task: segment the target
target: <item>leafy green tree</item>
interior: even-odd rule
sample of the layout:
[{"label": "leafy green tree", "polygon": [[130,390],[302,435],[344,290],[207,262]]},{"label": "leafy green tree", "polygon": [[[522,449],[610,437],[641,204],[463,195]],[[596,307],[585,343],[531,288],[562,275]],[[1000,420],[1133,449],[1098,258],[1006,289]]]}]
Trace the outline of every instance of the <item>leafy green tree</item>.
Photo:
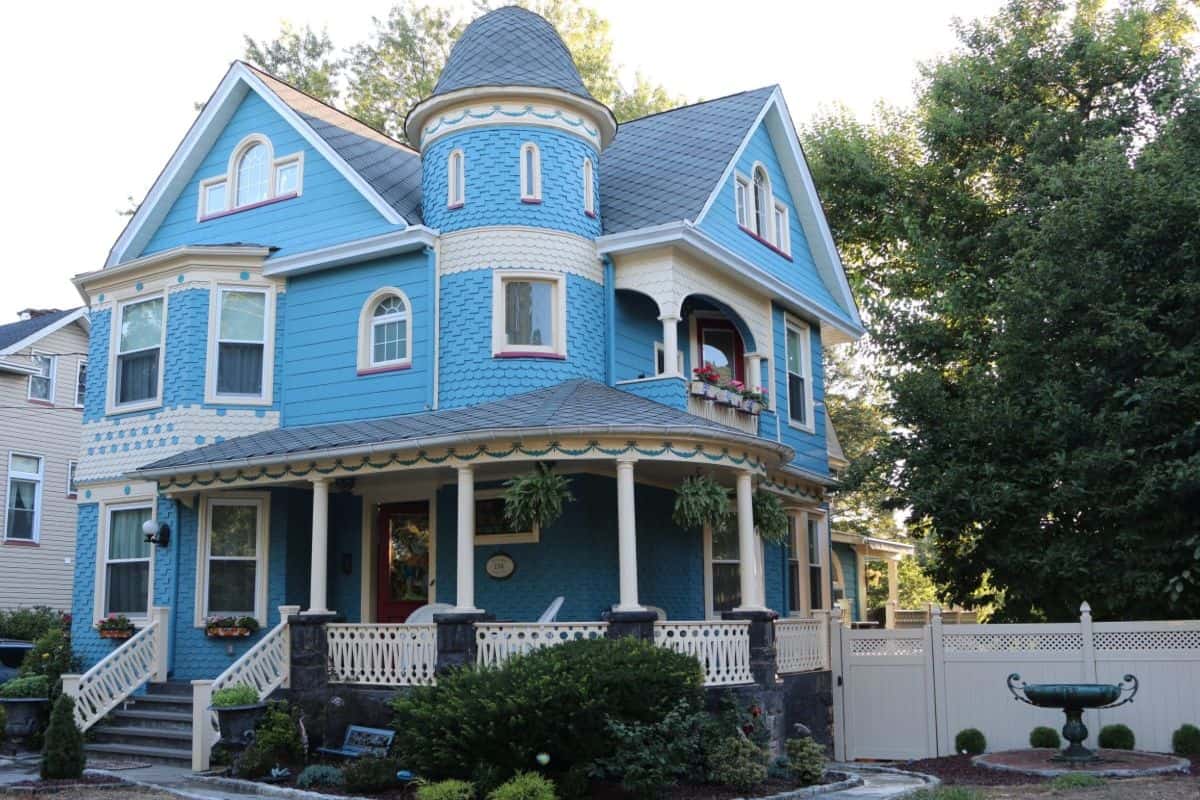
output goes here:
[{"label": "leafy green tree", "polygon": [[912,507],[912,529],[929,540],[930,573],[949,601],[967,604],[1003,598],[1002,619],[1071,619],[1085,598],[1101,617],[1196,616],[1200,609],[1200,303],[1200,96],[1189,38],[1195,29],[1184,2],[1128,0],[1112,8],[1098,1],[1013,0],[992,19],[958,24],[959,50],[925,67],[914,111],[883,110],[865,124],[837,111],[816,121],[805,142],[835,232],[862,292],[896,430],[882,449],[873,476],[893,503]]},{"label": "leafy green tree", "polygon": [[327,103],[335,103],[339,95],[338,82],[345,64],[344,59],[336,57],[334,44],[324,29],[318,34],[306,25],[301,31],[285,20],[278,38],[271,41],[259,42],[245,35],[245,58],[261,67],[266,71],[306,93]]}]

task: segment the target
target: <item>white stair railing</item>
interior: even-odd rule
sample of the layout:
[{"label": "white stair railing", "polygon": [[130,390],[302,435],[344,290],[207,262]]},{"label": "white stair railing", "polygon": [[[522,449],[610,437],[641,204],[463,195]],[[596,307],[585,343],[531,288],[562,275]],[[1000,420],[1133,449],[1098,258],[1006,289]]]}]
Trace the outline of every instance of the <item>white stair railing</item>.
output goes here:
[{"label": "white stair railing", "polygon": [[63,692],[75,698],[75,721],[81,730],[86,731],[131,695],[148,681],[163,682],[167,680],[167,661],[170,608],[154,607],[150,611],[148,624],[82,675],[62,675]]},{"label": "white stair railing", "polygon": [[735,685],[753,683],[754,679],[750,669],[749,621],[668,621],[654,623],[654,644],[697,658],[703,670],[705,686]]},{"label": "white stair railing", "polygon": [[192,770],[203,771],[209,768],[212,749],[220,737],[216,714],[211,709],[212,695],[220,689],[239,684],[249,685],[257,691],[260,701],[270,695],[275,689],[288,684],[290,676],[290,633],[288,622],[290,616],[299,613],[300,606],[279,606],[280,622],[214,680],[193,680],[192,739]]}]

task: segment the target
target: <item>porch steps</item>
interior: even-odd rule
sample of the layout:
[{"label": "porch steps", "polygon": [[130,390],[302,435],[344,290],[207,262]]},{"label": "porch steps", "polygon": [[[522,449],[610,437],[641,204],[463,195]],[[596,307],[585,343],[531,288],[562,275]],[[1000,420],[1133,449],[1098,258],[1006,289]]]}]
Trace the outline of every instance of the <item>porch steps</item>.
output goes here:
[{"label": "porch steps", "polygon": [[130,698],[89,731],[85,749],[87,753],[103,758],[120,758],[189,767],[191,762],[192,716],[191,685],[185,682],[169,682],[161,684],[149,684],[145,693]]}]

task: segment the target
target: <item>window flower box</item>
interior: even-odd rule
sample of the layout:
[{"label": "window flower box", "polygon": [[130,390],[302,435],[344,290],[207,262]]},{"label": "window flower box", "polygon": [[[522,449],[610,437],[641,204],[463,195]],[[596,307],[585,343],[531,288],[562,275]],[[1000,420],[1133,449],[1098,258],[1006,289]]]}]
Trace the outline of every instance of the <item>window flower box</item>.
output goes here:
[{"label": "window flower box", "polygon": [[714,385],[700,380],[693,380],[690,384],[690,391],[692,395],[709,399],[714,399],[718,388]]},{"label": "window flower box", "polygon": [[127,616],[118,614],[110,614],[97,622],[95,626],[100,637],[104,639],[124,640],[132,637],[137,630]]},{"label": "window flower box", "polygon": [[212,638],[242,638],[251,636],[259,630],[259,625],[256,619],[252,617],[246,616],[244,617],[210,617],[205,620],[205,636]]}]

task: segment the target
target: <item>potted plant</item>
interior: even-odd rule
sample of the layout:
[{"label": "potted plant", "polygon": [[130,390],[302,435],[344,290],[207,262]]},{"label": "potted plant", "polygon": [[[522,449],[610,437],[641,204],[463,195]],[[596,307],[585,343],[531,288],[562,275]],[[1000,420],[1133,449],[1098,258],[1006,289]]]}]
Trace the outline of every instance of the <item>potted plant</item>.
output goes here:
[{"label": "potted plant", "polygon": [[48,676],[34,674],[14,678],[0,685],[0,705],[4,708],[6,721],[5,732],[8,738],[26,738],[35,734],[44,720],[49,703],[50,685]]},{"label": "potted plant", "polygon": [[691,384],[691,394],[712,399],[716,396],[720,375],[711,363],[707,362],[701,366],[693,369],[694,378]]},{"label": "potted plant", "polygon": [[707,524],[717,528],[723,526],[730,515],[728,490],[709,476],[699,475],[685,479],[677,490],[672,519],[680,527],[688,529],[698,529]]},{"label": "potted plant", "polygon": [[259,630],[259,622],[252,616],[232,617],[209,616],[205,621],[205,636],[216,638],[233,638],[250,636]]},{"label": "potted plant", "polygon": [[759,535],[765,542],[779,544],[786,542],[789,530],[789,519],[778,496],[758,488],[752,496],[752,509],[754,523]]},{"label": "potted plant", "polygon": [[756,415],[766,408],[766,398],[764,393],[758,390],[748,387],[743,389],[742,395],[744,403],[743,407],[748,413]]},{"label": "potted plant", "polygon": [[504,510],[506,520],[518,530],[530,530],[548,527],[561,515],[564,503],[574,500],[569,488],[570,480],[554,472],[550,465],[540,462],[532,472],[505,481]]},{"label": "potted plant", "polygon": [[95,626],[101,638],[110,639],[128,639],[132,637],[136,630],[132,622],[124,614],[110,614],[97,622]]},{"label": "potted plant", "polygon": [[258,690],[247,684],[235,684],[219,690],[213,694],[210,708],[217,713],[222,743],[231,746],[244,746],[252,740],[255,728],[267,708],[267,704],[260,701]]}]

